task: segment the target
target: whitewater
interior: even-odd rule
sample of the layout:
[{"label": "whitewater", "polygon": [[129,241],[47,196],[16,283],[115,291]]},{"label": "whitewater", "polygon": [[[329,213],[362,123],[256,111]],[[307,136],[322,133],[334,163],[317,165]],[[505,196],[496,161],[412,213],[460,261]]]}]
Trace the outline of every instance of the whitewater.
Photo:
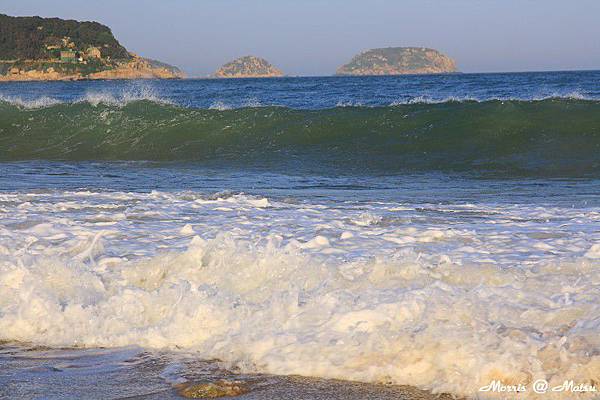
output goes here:
[{"label": "whitewater", "polygon": [[[599,73],[569,75],[420,77],[425,87],[446,79],[458,85],[450,100],[443,88],[438,94],[444,100],[344,106],[326,94],[302,108],[267,100],[278,81],[222,82],[222,92],[235,89],[259,99],[260,104],[210,108],[216,100],[199,98],[191,105],[169,93],[210,91],[214,81],[144,83],[136,94],[114,82],[0,85],[0,160],[0,383],[33,382],[19,397],[67,395],[44,386],[39,379],[84,379],[72,371],[85,371],[96,379],[147,380],[156,390],[210,375],[252,380],[259,376],[301,376],[413,387],[470,398],[593,398],[594,393],[531,392],[531,384],[542,379],[554,388],[567,380],[593,385],[600,377],[600,275],[600,208],[597,149],[600,125],[593,83]],[[386,102],[408,78],[319,78],[279,83],[314,90],[315,85],[336,85],[356,102],[378,88]],[[562,79],[561,91],[583,95],[536,98],[521,85],[523,78],[545,82]],[[506,100],[487,98],[472,100],[472,79],[488,82],[488,95],[498,97],[509,87],[521,93]],[[115,398],[145,394],[138,384],[128,383],[95,396]],[[513,394],[480,390],[495,381],[528,387],[527,393]],[[103,84],[110,97],[94,95]],[[532,84],[541,93],[557,88]],[[46,90],[30,99],[26,91]]]}]

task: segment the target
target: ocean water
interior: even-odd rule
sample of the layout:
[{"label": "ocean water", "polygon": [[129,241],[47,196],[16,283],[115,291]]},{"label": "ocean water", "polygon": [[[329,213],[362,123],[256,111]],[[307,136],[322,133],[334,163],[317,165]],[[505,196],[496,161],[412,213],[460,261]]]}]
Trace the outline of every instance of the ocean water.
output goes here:
[{"label": "ocean water", "polygon": [[478,391],[494,380],[529,388],[513,398],[592,398],[593,394],[556,392],[534,395],[530,385],[541,378],[556,386],[567,380],[592,385],[600,379],[600,195],[600,71],[509,74],[466,74],[431,76],[309,78],[112,82],[16,83],[0,85],[0,396],[22,398],[77,398],[174,397],[177,383],[225,378],[244,380],[253,388],[248,398],[396,398],[395,386],[355,386],[317,379],[341,379],[372,384],[407,385],[432,392],[479,398],[511,398],[511,394]]}]

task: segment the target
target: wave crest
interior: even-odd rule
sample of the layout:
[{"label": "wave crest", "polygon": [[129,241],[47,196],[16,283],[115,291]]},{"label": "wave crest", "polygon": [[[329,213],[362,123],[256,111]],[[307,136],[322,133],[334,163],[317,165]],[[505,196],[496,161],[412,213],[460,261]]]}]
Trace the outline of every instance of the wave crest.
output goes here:
[{"label": "wave crest", "polygon": [[145,101],[166,105],[173,105],[173,102],[160,96],[152,87],[146,86],[134,85],[126,88],[118,92],[110,91],[89,91],[84,95],[70,101],[66,101],[52,97],[47,96],[43,96],[35,98],[25,98],[17,96],[12,96],[0,95],[0,104],[10,105],[29,110],[47,108],[62,104],[87,104],[93,106],[106,105],[104,106],[122,107],[134,102]]},{"label": "wave crest", "polygon": [[0,160],[134,160],[203,162],[285,169],[312,168],[316,171],[395,173],[401,171],[463,171],[560,176],[582,176],[598,174],[600,170],[600,102],[575,99],[550,99],[531,101],[510,101],[419,103],[373,108],[352,106],[321,110],[295,110],[279,107],[210,110],[182,108],[157,98],[152,92],[138,92],[116,97],[92,93],[85,101],[72,104],[53,104],[43,108],[22,109],[20,105],[0,103]]}]

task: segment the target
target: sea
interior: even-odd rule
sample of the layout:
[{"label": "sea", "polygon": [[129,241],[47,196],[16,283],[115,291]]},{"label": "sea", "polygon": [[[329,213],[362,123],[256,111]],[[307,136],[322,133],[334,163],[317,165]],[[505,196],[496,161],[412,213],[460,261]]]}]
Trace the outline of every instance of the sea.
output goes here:
[{"label": "sea", "polygon": [[[321,77],[219,80],[33,82],[0,84],[0,399],[108,399],[177,398],[181,386],[232,379],[248,388],[244,399],[340,399],[427,398],[441,393],[466,398],[594,398],[592,392],[538,391],[540,381],[552,389],[566,381],[594,386],[600,379],[600,127],[600,71],[369,77]],[[513,394],[493,382],[522,389]]]}]

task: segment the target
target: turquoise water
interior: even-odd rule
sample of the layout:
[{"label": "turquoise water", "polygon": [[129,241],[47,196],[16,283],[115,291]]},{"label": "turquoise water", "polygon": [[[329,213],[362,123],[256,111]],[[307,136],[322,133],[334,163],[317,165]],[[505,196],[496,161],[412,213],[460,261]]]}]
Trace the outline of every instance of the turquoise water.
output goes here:
[{"label": "turquoise water", "polygon": [[[260,388],[256,375],[291,387],[297,398],[311,398],[302,387],[311,383],[282,380],[279,376],[296,375],[415,386],[427,390],[471,397],[494,379],[530,385],[533,380],[592,382],[600,372],[596,363],[600,295],[597,268],[600,257],[599,139],[600,135],[599,72],[549,73],[215,81],[21,83],[0,85],[0,342],[0,384],[18,398],[73,398],[92,393],[97,397],[175,396],[175,386],[181,382],[236,377]],[[92,381],[121,382],[93,391]],[[394,398],[368,386],[373,398]]]}]

